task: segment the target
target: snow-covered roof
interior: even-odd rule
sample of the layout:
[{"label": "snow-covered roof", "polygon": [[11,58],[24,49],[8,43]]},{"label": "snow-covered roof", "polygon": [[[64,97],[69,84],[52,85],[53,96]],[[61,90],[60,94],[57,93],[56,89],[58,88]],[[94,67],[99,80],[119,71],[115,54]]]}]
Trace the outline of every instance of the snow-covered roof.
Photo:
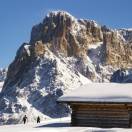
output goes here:
[{"label": "snow-covered roof", "polygon": [[65,95],[61,96],[58,100],[58,102],[64,102],[68,103],[73,102],[90,102],[92,103],[97,102],[119,103],[126,103],[124,102],[132,103],[132,83],[114,83],[90,83],[85,85],[84,85],[70,92]]}]

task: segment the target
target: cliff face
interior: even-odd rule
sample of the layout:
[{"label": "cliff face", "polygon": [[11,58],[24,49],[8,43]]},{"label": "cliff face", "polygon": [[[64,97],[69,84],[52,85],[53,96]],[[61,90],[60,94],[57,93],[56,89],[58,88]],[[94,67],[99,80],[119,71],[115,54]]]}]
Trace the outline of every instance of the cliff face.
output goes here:
[{"label": "cliff face", "polygon": [[78,20],[69,14],[64,12],[53,12],[49,13],[41,24],[34,26],[31,33],[31,39],[30,43],[34,43],[41,40],[43,44],[45,44],[49,49],[55,53],[59,52],[60,53],[67,57],[72,56],[81,57],[79,56],[86,55],[86,53],[88,48],[88,44],[90,43],[102,41],[103,39],[103,35],[101,30],[101,26],[97,25],[98,24],[93,21],[82,20]]},{"label": "cliff face", "polygon": [[69,14],[64,12],[55,13],[51,12],[44,20],[43,23],[33,27],[31,35],[31,43],[33,43],[40,40],[45,44],[54,52],[62,53],[63,55],[67,57],[72,56],[81,57],[85,58],[87,55],[88,48],[90,44],[99,42],[103,41],[105,45],[106,56],[105,61],[106,64],[109,64],[119,68],[121,67],[123,68],[132,67],[132,37],[132,31],[130,30],[121,29],[123,30],[116,31],[109,29],[105,26],[101,26],[99,25],[94,21],[82,20],[78,20]]},{"label": "cliff face", "polygon": [[129,42],[124,40],[123,36],[121,36],[117,31],[115,32],[109,32],[104,35],[104,43],[106,46],[106,63],[115,67],[124,68],[131,68],[132,66],[132,43]]},{"label": "cliff face", "polygon": [[82,19],[78,20],[66,12],[60,11],[49,13],[45,18],[41,24],[35,25],[32,29],[30,43],[23,43],[21,47],[17,50],[16,56],[14,60],[10,65],[8,69],[7,77],[5,81],[3,89],[0,95],[0,109],[2,113],[0,120],[1,123],[5,124],[13,122],[16,123],[21,122],[21,117],[25,114],[29,115],[32,114],[31,121],[38,114],[45,118],[45,116],[52,117],[56,117],[67,116],[69,112],[69,108],[67,106],[56,103],[57,98],[70,90],[74,89],[79,86],[86,83],[93,81],[94,82],[109,82],[113,72],[120,68],[127,68],[132,67],[132,46],[130,41],[130,37],[125,37],[121,31],[115,30],[110,29],[105,26],[98,25],[95,21],[87,20]]}]

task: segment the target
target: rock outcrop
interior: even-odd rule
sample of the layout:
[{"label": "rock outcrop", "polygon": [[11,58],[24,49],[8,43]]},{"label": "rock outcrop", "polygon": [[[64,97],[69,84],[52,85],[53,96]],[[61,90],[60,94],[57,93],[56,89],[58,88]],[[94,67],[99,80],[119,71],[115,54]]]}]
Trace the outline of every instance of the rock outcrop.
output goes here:
[{"label": "rock outcrop", "polygon": [[128,70],[122,69],[120,69],[113,73],[112,77],[111,75],[111,81],[110,79],[111,82],[122,83],[132,83],[132,69],[126,69]]},{"label": "rock outcrop", "polygon": [[132,66],[132,43],[128,43],[126,40],[125,42],[123,38],[117,31],[115,32],[109,32],[104,35],[104,43],[106,47],[106,63],[113,66],[121,68],[131,68]]},{"label": "rock outcrop", "polygon": [[120,29],[119,32],[124,38],[127,42],[132,43],[132,29]]},{"label": "rock outcrop", "polygon": [[5,78],[6,78],[7,70],[8,69],[0,69],[0,82],[4,82]]},{"label": "rock outcrop", "polygon": [[57,52],[62,53],[65,57],[74,56],[79,57],[86,54],[88,48],[88,44],[96,42],[99,42],[103,40],[103,34],[101,28],[101,26],[97,25],[97,23],[93,21],[82,20],[78,20],[69,14],[65,12],[52,12],[47,15],[43,22],[43,23],[37,25],[33,27],[31,34],[31,38],[30,43],[32,44],[37,42],[38,41],[42,41],[42,43],[46,45],[50,50],[57,53]]}]

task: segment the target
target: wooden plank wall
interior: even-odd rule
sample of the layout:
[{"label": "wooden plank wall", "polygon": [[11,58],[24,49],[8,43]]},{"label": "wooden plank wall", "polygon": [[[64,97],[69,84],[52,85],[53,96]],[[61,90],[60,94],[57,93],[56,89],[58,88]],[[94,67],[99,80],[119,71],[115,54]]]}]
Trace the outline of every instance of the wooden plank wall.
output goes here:
[{"label": "wooden plank wall", "polygon": [[128,108],[129,107],[124,104],[82,104],[72,104],[71,106],[72,110],[72,114],[71,125],[74,126],[82,126],[97,127],[101,127],[105,128],[112,127],[117,127],[126,128],[131,127],[131,108],[128,109]]}]

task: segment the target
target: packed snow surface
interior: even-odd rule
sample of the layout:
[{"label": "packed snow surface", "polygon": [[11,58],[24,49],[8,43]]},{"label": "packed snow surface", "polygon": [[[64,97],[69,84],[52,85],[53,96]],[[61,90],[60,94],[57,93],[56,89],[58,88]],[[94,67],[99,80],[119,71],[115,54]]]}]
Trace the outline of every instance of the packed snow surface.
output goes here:
[{"label": "packed snow surface", "polygon": [[17,132],[132,132],[132,129],[115,128],[104,129],[100,128],[86,127],[71,127],[70,124],[70,118],[68,117],[66,118],[62,118],[56,119],[46,120],[39,124],[33,123],[28,123],[24,125],[25,124],[11,125],[6,125],[0,126],[0,132],[10,132],[8,131]]},{"label": "packed snow surface", "polygon": [[84,85],[78,88],[77,89],[67,93],[67,94],[59,98],[58,101],[70,102],[132,102],[132,84],[130,83],[118,84],[120,83],[91,83]]}]

